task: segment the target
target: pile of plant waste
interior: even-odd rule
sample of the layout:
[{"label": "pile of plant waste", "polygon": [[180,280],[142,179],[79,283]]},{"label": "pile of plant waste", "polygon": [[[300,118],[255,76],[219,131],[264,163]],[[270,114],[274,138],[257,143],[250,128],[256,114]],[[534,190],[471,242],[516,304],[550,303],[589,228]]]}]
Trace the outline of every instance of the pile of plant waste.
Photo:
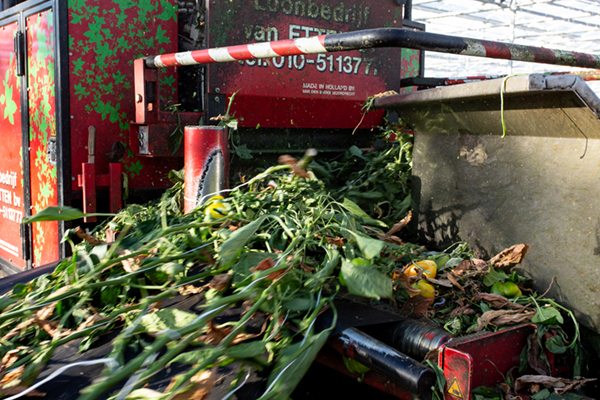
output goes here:
[{"label": "pile of plant waste", "polygon": [[[397,312],[433,320],[457,336],[532,321],[539,328],[522,355],[522,372],[531,367],[547,379],[542,383],[523,376],[508,379],[501,388],[478,388],[480,398],[505,398],[537,390],[536,399],[578,388],[585,380],[551,378],[543,350],[573,356],[578,376],[582,359],[578,327],[571,312],[528,288],[526,279],[509,270],[523,257],[527,246],[516,246],[487,261],[475,259],[465,243],[458,243],[442,252],[431,252],[417,244],[405,243],[396,235],[410,220],[406,190],[390,187],[394,179],[406,183],[410,172],[409,139],[405,138],[367,153],[352,148],[345,163],[318,165],[325,180],[350,179],[348,187],[331,189],[309,169],[314,153],[299,162],[288,155],[281,158],[281,164],[270,168],[222,196],[212,195],[191,213],[182,214],[180,183],[160,200],[147,206],[131,205],[101,227],[116,232],[115,240],[106,244],[100,228],[92,232],[74,231],[84,242],[75,246],[67,233],[64,238],[73,246],[73,256],[60,262],[53,272],[16,287],[0,298],[0,397],[23,395],[43,396],[35,382],[58,350],[71,343],[76,344],[85,363],[105,366],[98,377],[80,392],[80,399],[94,399],[108,394],[113,399],[203,399],[210,395],[224,366],[235,367],[226,398],[231,398],[244,389],[250,371],[261,371],[267,378],[256,399],[288,399],[327,339],[336,322],[334,298],[350,294],[395,308]],[[24,222],[79,219],[84,214],[69,207],[48,208]],[[153,380],[167,370],[177,372],[166,389],[157,390]],[[333,322],[323,330],[316,330],[315,319],[327,309],[333,310]],[[111,350],[100,358],[86,359],[106,337],[110,337]],[[176,300],[193,305],[186,309],[170,306]],[[380,193],[375,200],[362,194],[375,189]],[[360,162],[363,173],[349,164]],[[569,330],[566,325],[565,317],[573,323]],[[79,364],[62,367],[57,373]]]}]

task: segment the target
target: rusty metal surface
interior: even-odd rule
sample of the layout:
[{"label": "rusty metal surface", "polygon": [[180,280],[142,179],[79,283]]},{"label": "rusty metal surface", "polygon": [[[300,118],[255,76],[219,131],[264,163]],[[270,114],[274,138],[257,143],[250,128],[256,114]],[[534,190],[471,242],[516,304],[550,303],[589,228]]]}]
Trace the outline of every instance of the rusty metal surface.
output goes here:
[{"label": "rusty metal surface", "polygon": [[427,241],[441,246],[459,240],[469,241],[479,257],[486,259],[514,244],[525,243],[531,247],[520,268],[522,272],[532,278],[536,289],[542,292],[548,288],[553,276],[558,278],[549,295],[574,310],[581,323],[600,333],[598,266],[600,254],[600,197],[598,186],[600,175],[600,123],[599,119],[600,101],[580,77],[530,75],[509,78],[506,86],[505,107],[506,137],[502,138],[502,130],[499,94],[502,80],[487,81],[430,90],[380,99],[378,105],[396,110],[415,130],[414,176],[415,180],[414,197],[419,231]]}]

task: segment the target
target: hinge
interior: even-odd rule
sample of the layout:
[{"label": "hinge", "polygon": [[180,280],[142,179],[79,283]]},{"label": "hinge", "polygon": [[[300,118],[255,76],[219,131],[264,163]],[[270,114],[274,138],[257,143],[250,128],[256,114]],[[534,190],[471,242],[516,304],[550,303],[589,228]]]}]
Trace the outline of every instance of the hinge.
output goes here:
[{"label": "hinge", "polygon": [[17,32],[14,38],[14,49],[16,56],[16,76],[25,76],[25,38],[23,32]]}]

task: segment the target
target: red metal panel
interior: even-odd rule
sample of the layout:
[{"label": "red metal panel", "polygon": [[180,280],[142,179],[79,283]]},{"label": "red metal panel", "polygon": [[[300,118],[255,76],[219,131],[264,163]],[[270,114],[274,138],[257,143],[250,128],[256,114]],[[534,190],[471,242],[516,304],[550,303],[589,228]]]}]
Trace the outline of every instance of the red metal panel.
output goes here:
[{"label": "red metal panel", "polygon": [[[30,171],[32,214],[36,214],[48,206],[54,206],[58,205],[57,180],[57,167],[50,163],[48,152],[49,144],[52,140],[56,140],[55,84],[54,77],[55,70],[54,47],[53,10],[49,10],[30,16],[26,19],[27,31],[27,50],[29,113]],[[59,235],[57,222],[41,222],[32,225],[33,266],[37,266],[58,260],[59,256]]]},{"label": "red metal panel", "polygon": [[[382,123],[382,112],[369,113],[361,123],[361,106],[368,96],[389,90],[399,90],[400,67],[400,49],[389,48],[328,54],[298,55],[286,58],[249,60],[237,63],[214,64],[207,67],[209,92],[232,94],[237,91],[232,109],[240,119],[240,126],[320,128],[354,128],[360,123],[360,128],[369,128]],[[209,48],[246,43],[290,39],[379,27],[401,27],[402,8],[390,0],[373,2],[365,0],[258,0],[254,1],[236,0],[229,1],[211,0],[208,4]]]},{"label": "red metal panel", "polygon": [[[134,59],[145,56],[177,51],[177,16],[175,0],[151,0],[141,1],[104,0],[69,2],[68,18],[69,46],[69,68],[71,131],[71,174],[75,177],[81,174],[81,164],[87,162],[87,127],[91,125],[97,127],[96,154],[95,165],[98,174],[109,174],[109,160],[103,155],[110,152],[114,142],[120,141],[128,147],[123,160],[123,172],[127,174],[130,188],[163,188],[171,185],[167,174],[174,169],[180,169],[183,163],[180,158],[162,159],[136,156],[129,146],[130,127],[136,116],[134,88]],[[158,72],[158,80],[161,85],[162,103],[166,106],[175,104],[177,83],[175,68]],[[72,190],[79,190],[77,182],[73,181]]]},{"label": "red metal panel", "polygon": [[122,185],[122,172],[121,163],[110,163],[109,166],[109,183],[110,209],[110,213],[117,213],[122,207],[122,197],[121,193]]},{"label": "red metal panel", "polygon": [[[83,211],[86,213],[95,213],[97,209],[96,206],[96,171],[95,164],[89,163],[84,163],[82,166],[82,177],[83,197],[84,201],[83,206]],[[96,222],[97,217],[85,217],[83,222]]]},{"label": "red metal panel", "polygon": [[0,121],[0,132],[2,132],[2,146],[0,146],[0,230],[2,234],[0,241],[0,257],[5,259],[22,268],[26,265],[23,257],[19,225],[24,214],[23,187],[23,175],[21,121],[20,81],[15,74],[16,70],[16,58],[14,52],[13,36],[18,29],[17,22],[1,27],[0,32],[0,78],[3,82],[0,86],[0,113],[3,117]]},{"label": "red metal panel", "polygon": [[528,324],[509,328],[496,332],[488,332],[471,336],[451,342],[441,347],[444,356],[440,358],[446,379],[446,400],[469,400],[471,390],[480,386],[493,386],[497,383],[502,382],[508,371],[512,368],[519,365],[521,352],[526,345],[528,336],[536,330],[535,325]]},{"label": "red metal panel", "polygon": [[445,400],[469,400],[471,391],[474,387],[471,386],[471,377],[473,373],[473,359],[470,355],[451,348],[444,349],[444,360],[443,369],[446,380],[445,395]]}]

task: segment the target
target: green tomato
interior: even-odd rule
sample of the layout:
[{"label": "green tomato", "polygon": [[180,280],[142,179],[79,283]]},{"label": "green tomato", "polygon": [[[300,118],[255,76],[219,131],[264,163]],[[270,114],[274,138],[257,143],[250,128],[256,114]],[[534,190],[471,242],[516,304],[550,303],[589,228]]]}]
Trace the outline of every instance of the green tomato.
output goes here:
[{"label": "green tomato", "polygon": [[496,282],[491,289],[491,293],[501,295],[505,297],[514,297],[522,295],[520,288],[513,282],[509,281],[505,283],[500,282]]}]

